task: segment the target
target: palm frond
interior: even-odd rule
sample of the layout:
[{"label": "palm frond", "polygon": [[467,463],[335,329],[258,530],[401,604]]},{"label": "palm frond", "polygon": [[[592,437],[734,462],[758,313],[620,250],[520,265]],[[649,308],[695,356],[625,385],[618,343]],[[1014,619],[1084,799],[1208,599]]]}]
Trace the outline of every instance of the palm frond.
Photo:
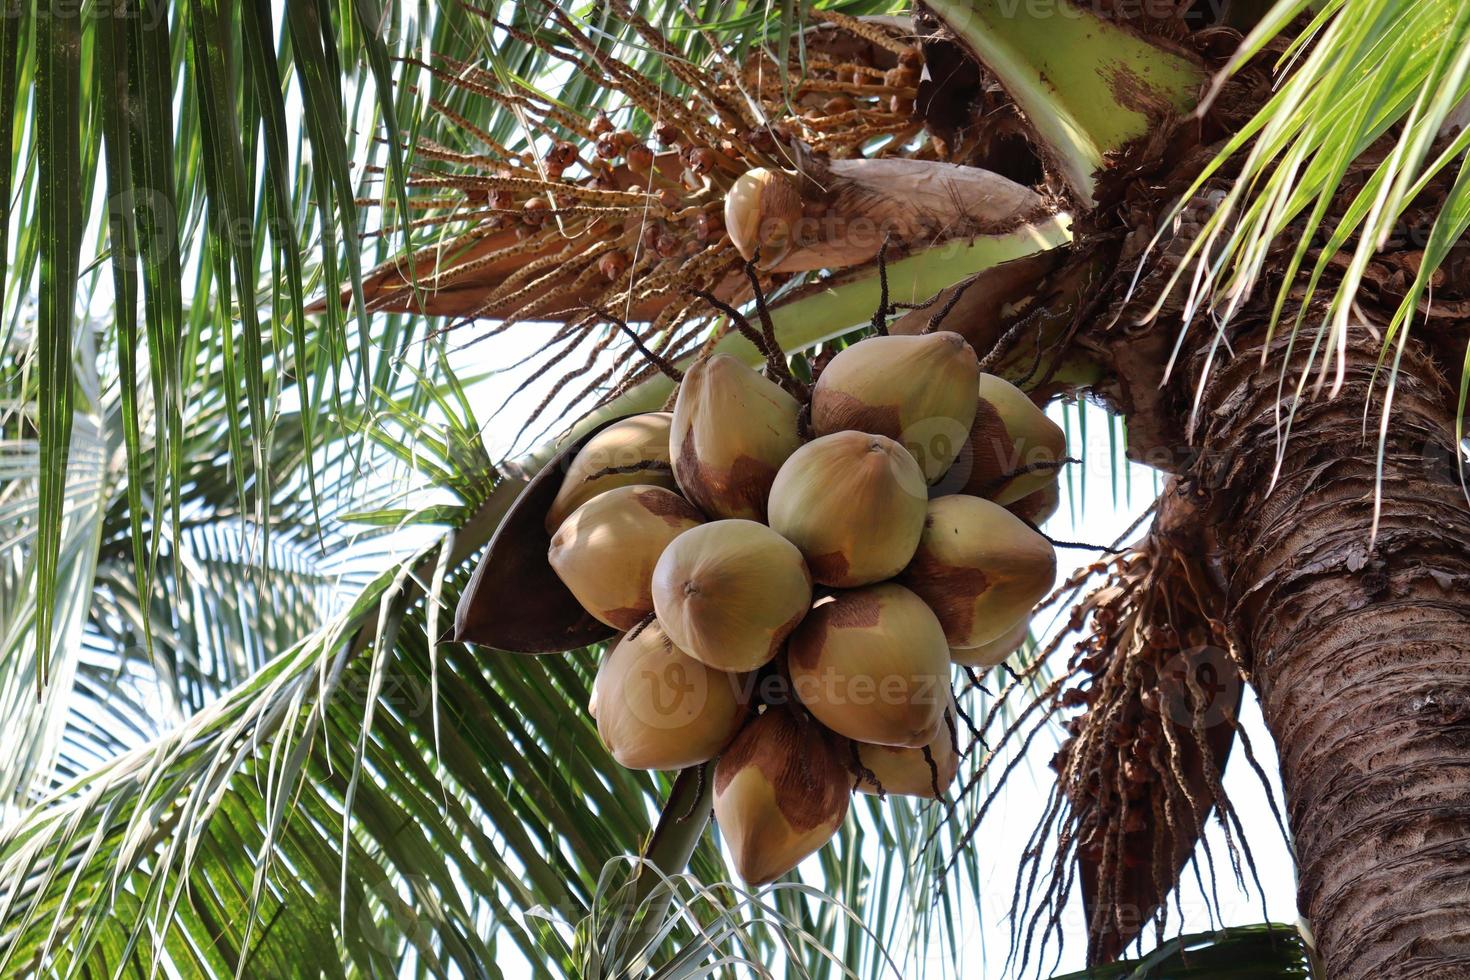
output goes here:
[{"label": "palm frond", "polygon": [[79,665],[80,640],[89,615],[91,594],[110,484],[107,469],[108,441],[95,415],[79,413],[72,423],[55,574],[60,600],[54,604],[53,647],[40,646],[39,529],[48,517],[40,498],[42,450],[37,439],[0,442],[0,521],[13,530],[0,544],[0,661],[10,667],[0,674],[0,735],[13,750],[0,771],[0,825],[31,801],[33,784],[49,776],[65,730],[69,699]]},{"label": "palm frond", "polygon": [[[1188,278],[1185,326],[1209,316],[1217,347],[1231,319],[1259,287],[1276,289],[1269,324],[1310,349],[1309,368],[1291,383],[1297,393],[1338,390],[1349,324],[1360,321],[1364,301],[1385,308],[1383,360],[1394,365],[1414,323],[1434,324],[1433,286],[1470,223],[1470,182],[1466,176],[1470,132],[1455,125],[1455,110],[1470,94],[1470,10],[1452,1],[1352,4],[1335,1],[1322,4],[1282,3],[1246,38],[1233,64],[1242,65],[1300,16],[1312,15],[1278,63],[1283,76],[1272,97],[1228,143],[1182,200],[1186,202],[1219,175],[1230,177],[1228,189],[1213,192],[1216,206],[1163,295]],[[1410,268],[1389,268],[1377,263],[1378,252],[1391,242],[1415,258]],[[1282,321],[1289,302],[1297,313]]]},{"label": "palm frond", "polygon": [[1181,936],[1162,944],[1146,957],[1054,977],[1053,980],[1190,980],[1231,980],[1243,977],[1288,980],[1306,980],[1311,977],[1308,949],[1300,933],[1290,925],[1265,923],[1260,925],[1234,927],[1216,932]]}]

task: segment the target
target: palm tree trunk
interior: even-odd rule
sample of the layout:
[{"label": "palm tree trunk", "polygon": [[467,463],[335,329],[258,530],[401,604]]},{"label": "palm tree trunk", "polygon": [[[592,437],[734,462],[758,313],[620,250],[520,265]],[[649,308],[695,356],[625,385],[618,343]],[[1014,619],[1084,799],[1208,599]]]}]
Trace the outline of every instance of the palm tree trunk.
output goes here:
[{"label": "palm tree trunk", "polygon": [[[1378,369],[1382,339],[1358,326],[1347,344],[1344,382],[1336,397],[1311,396],[1311,377],[1284,448],[1277,437],[1278,412],[1284,421],[1305,357],[1284,338],[1236,337],[1233,356],[1208,373],[1198,416],[1185,438],[1199,458],[1195,488],[1209,496],[1218,522],[1218,557],[1229,588],[1228,620],[1245,648],[1267,723],[1277,742],[1299,870],[1299,902],[1332,978],[1470,977],[1470,600],[1470,517],[1454,460],[1455,391],[1422,348],[1408,343],[1397,376],[1383,459],[1380,521],[1374,538],[1376,440],[1389,368]],[[1284,395],[1278,390],[1279,366],[1292,360]],[[1198,384],[1203,354],[1190,373]]]}]

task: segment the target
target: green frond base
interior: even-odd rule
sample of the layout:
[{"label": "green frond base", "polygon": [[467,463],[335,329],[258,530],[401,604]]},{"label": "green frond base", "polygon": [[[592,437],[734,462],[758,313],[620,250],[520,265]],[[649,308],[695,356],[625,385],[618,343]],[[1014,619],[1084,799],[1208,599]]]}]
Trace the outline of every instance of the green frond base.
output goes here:
[{"label": "green frond base", "polygon": [[1094,199],[1096,173],[1107,166],[1109,156],[1148,134],[1160,120],[1192,108],[1207,77],[1203,67],[1183,53],[1166,48],[1066,0],[1037,5],[991,0],[932,0],[927,5],[981,63],[995,75],[1027,117],[1050,158],[1075,193],[1085,201]]}]

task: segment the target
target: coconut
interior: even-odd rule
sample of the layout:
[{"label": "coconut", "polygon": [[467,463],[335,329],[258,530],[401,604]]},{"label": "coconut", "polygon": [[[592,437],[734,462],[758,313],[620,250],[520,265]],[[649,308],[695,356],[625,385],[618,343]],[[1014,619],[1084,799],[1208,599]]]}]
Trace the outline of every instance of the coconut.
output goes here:
[{"label": "coconut", "polygon": [[884,793],[937,799],[956,777],[959,761],[956,745],[955,719],[952,698],[946,708],[946,716],[936,735],[925,747],[896,747],[854,742],[861,771],[855,789],[860,792],[876,795],[880,789]]},{"label": "coconut", "polygon": [[731,355],[718,354],[689,368],[680,384],[671,423],[670,451],[674,475],[685,496],[710,517],[765,520],[767,494],[780,466],[801,444],[797,421],[800,406],[790,394]]},{"label": "coconut", "polygon": [[898,584],[884,583],[840,593],[815,605],[788,642],[788,664],[793,691],[819,721],[835,731],[857,741],[896,746],[922,746],[934,739],[949,699],[949,651],[938,618],[915,593]]},{"label": "coconut", "polygon": [[710,667],[727,671],[751,671],[770,661],[811,607],[811,577],[797,547],[765,525],[745,520],[724,520],[703,525],[675,538],[659,557],[652,578],[652,602],[668,637],[681,649]]},{"label": "coconut", "polygon": [[614,758],[624,767],[636,769],[679,769],[709,761],[732,740],[746,716],[748,677],[713,670],[679,650],[656,621],[628,635],[611,648],[598,669],[592,695],[599,736]]},{"label": "coconut", "polygon": [[1046,523],[1058,511],[1060,504],[1059,481],[1054,478],[1043,487],[1007,505],[1006,509],[1030,524],[1038,527]]},{"label": "coconut", "polygon": [[792,247],[792,239],[803,212],[803,202],[794,179],[782,171],[756,167],[737,178],[725,195],[724,221],[732,243],[744,259],[753,260],[759,251],[760,267],[769,269],[779,262]]},{"label": "coconut", "polygon": [[676,491],[678,487],[673,475],[669,458],[670,413],[659,412],[637,415],[619,421],[593,435],[571,460],[559,490],[546,515],[545,523],[547,534],[553,534],[567,516],[591,498],[616,487],[631,485],[650,485]]},{"label": "coconut", "polygon": [[797,546],[806,559],[814,580],[827,586],[850,588],[886,579],[898,574],[914,554],[925,520],[927,496],[922,474],[911,455],[899,444],[885,436],[845,430],[815,439],[792,454],[778,472],[769,497],[769,525]]},{"label": "coconut", "polygon": [[845,818],[850,798],[850,776],[830,735],[821,726],[786,707],[772,707],[748,723],[721,756],[714,772],[714,814],[740,877],[752,888],[780,878],[832,838]]},{"label": "coconut", "polygon": [[899,580],[923,598],[939,618],[950,647],[969,650],[996,639],[1025,617],[1053,585],[1056,568],[1055,552],[1050,542],[1000,505],[977,497],[955,494],[930,501],[924,532],[914,558]]},{"label": "coconut", "polygon": [[[1067,455],[1064,432],[1020,389],[1001,378],[987,374],[981,376],[978,385],[978,407],[963,449],[954,466],[955,492],[985,497],[1004,506],[1044,488],[1055,479],[1058,463]],[[1021,472],[1032,466],[1038,467],[1032,472]]]},{"label": "coconut", "polygon": [[934,483],[950,468],[974,422],[979,368],[975,352],[958,333],[942,331],[923,335],[870,337],[839,352],[821,372],[811,394],[811,423],[819,436],[850,429],[887,436],[902,443],[917,460],[927,482]]},{"label": "coconut", "polygon": [[1023,616],[1019,621],[994,639],[973,648],[951,648],[951,658],[954,663],[964,666],[980,668],[988,668],[996,666],[1003,662],[1024,644],[1029,634],[1031,622],[1030,616]]},{"label": "coconut", "polygon": [[630,630],[654,610],[650,582],[655,567],[666,546],[680,534],[703,523],[703,516],[679,495],[660,487],[638,485],[615,488],[592,498],[567,517],[552,537],[547,557],[552,568],[588,613],[617,630]]}]

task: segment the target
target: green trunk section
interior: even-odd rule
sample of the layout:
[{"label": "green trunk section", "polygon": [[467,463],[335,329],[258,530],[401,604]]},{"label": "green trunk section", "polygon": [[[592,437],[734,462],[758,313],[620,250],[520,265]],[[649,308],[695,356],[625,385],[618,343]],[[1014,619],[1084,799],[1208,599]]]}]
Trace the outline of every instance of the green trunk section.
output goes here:
[{"label": "green trunk section", "polygon": [[1010,0],[929,0],[928,7],[999,81],[1025,114],[1070,187],[1084,200],[1094,200],[1096,172],[1107,167],[1108,156],[1147,134],[1160,119],[1192,109],[1208,76],[1203,67],[1182,53],[1161,46],[1067,0],[1036,4]]}]

